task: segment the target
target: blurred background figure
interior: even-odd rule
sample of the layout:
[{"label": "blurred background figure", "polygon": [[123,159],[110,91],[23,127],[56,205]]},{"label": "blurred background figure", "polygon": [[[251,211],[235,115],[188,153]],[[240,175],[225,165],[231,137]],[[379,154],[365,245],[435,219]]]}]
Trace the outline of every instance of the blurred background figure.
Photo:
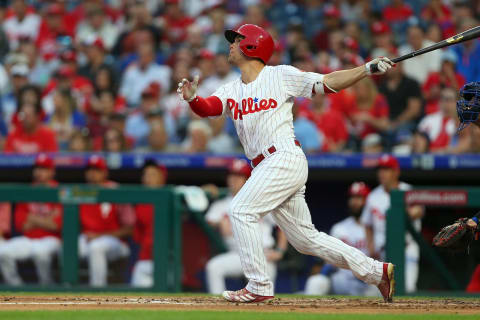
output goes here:
[{"label": "blurred background figure", "polygon": [[470,128],[457,133],[458,124],[459,122],[456,109],[456,103],[458,95],[458,91],[451,87],[446,87],[440,92],[439,110],[438,112],[425,116],[420,122],[418,126],[418,130],[428,134],[429,144],[429,151],[437,153],[454,153],[452,154],[467,152],[471,145],[471,136],[469,133]]},{"label": "blurred background figure", "polygon": [[[110,203],[100,203],[96,204],[81,204],[79,208],[80,212],[81,234],[79,238],[79,257],[87,259],[89,271],[89,285],[96,287],[105,286],[107,283],[108,267],[108,262],[127,257],[131,253],[125,239],[132,234],[135,219],[134,212],[125,213],[126,207]],[[85,179],[88,184],[93,186],[111,188],[117,185],[112,181],[108,180],[108,168],[104,159],[96,154],[89,157],[85,170]]]},{"label": "blurred background figure", "polygon": [[[362,213],[360,222],[365,225],[366,231],[367,248],[370,257],[385,259],[386,230],[386,215],[390,205],[390,190],[399,190],[408,191],[413,187],[399,180],[400,174],[400,166],[398,161],[394,156],[388,155],[384,155],[378,160],[377,171],[377,177],[379,184],[368,196]],[[416,288],[419,270],[419,258],[420,252],[419,245],[413,239],[410,234],[406,234],[406,240],[405,257],[406,261],[405,274],[405,284],[406,292],[415,292]],[[416,205],[407,208],[406,214],[413,224],[416,230],[420,232],[421,226],[421,219],[424,213],[424,207]]]},{"label": "blurred background figure", "polygon": [[50,152],[54,152],[58,151],[58,147],[55,134],[51,129],[42,124],[42,119],[44,116],[40,104],[21,103],[18,108],[18,112],[14,121],[17,123],[14,129],[8,134],[5,144],[5,152],[27,153]]},{"label": "blurred background figure", "polygon": [[[49,203],[19,203],[15,206],[14,219],[14,227],[18,235],[0,243],[0,268],[4,280],[8,285],[19,286],[23,284],[17,268],[17,262],[32,259],[36,269],[39,284],[45,286],[53,283],[52,270],[52,261],[59,254],[61,247],[61,235],[63,210],[61,204]],[[41,153],[36,157],[32,171],[32,182],[34,186],[53,187],[57,186],[57,182],[54,180],[55,172],[54,160],[45,154]]]},{"label": "blurred background figure", "polygon": [[[369,285],[357,280],[350,270],[334,268],[331,264],[324,265],[320,274],[313,275],[308,278],[305,287],[305,294],[312,295],[319,295],[334,294],[363,296],[378,295],[378,289],[374,286]],[[365,227],[360,221],[360,217],[364,208],[366,199],[370,191],[369,187],[363,182],[355,182],[349,187],[348,194],[348,217],[334,225],[330,231],[330,235],[337,238],[369,255],[367,247],[367,243]]]},{"label": "blurred background figure", "polygon": [[[212,204],[205,216],[206,221],[213,227],[217,229],[224,241],[228,251],[214,257],[207,262],[206,268],[208,292],[214,294],[221,294],[225,289],[225,281],[227,277],[239,277],[243,275],[240,262],[240,257],[236,250],[237,246],[234,241],[231,223],[228,212],[231,201],[235,195],[245,183],[249,177],[251,172],[251,168],[248,163],[244,160],[237,159],[232,162],[228,170],[227,183],[229,194],[226,198],[217,201]],[[276,273],[276,262],[280,260],[285,252],[288,244],[285,236],[281,230],[275,227],[275,223],[269,214],[261,219],[260,226],[262,230],[264,248],[268,262],[267,266],[270,279],[275,283]],[[277,241],[272,234],[274,229],[276,229]]]},{"label": "blurred background figure", "polygon": [[365,154],[378,154],[383,152],[382,138],[379,134],[375,133],[371,133],[371,134],[366,135],[362,142],[361,148],[361,152]]},{"label": "blurred background figure", "polygon": [[[135,206],[136,218],[136,222],[133,236],[135,241],[140,245],[140,250],[137,261],[133,269],[131,284],[135,287],[153,287],[153,272],[154,268],[153,261],[153,227],[154,223],[153,219],[154,207],[150,204],[138,204]],[[143,167],[141,181],[143,186],[150,188],[161,188],[166,184],[167,178],[167,171],[164,166],[150,159],[146,161]]]},{"label": "blurred background figure", "polygon": [[212,136],[212,130],[208,123],[203,120],[193,120],[188,127],[188,134],[182,146],[183,152],[190,153],[203,153],[208,152],[208,145]]}]

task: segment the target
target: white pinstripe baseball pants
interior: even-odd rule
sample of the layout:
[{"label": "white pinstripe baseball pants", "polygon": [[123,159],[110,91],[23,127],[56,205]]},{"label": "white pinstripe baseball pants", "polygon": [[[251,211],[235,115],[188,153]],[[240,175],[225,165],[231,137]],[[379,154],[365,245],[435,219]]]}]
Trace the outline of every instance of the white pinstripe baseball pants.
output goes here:
[{"label": "white pinstripe baseball pants", "polygon": [[273,286],[267,274],[267,265],[263,250],[261,232],[258,220],[266,214],[271,213],[278,226],[284,231],[289,241],[299,252],[319,257],[340,268],[351,269],[355,276],[369,284],[379,285],[383,272],[383,263],[368,257],[357,249],[349,246],[337,239],[315,229],[312,223],[310,213],[304,195],[308,172],[307,160],[301,148],[296,146],[293,139],[274,144],[277,151],[271,155],[264,151],[265,159],[252,171],[252,175],[232,201],[230,209],[230,215],[235,239],[238,244],[238,248],[244,273],[249,281],[246,288],[251,292],[259,295],[270,296],[274,295]]}]

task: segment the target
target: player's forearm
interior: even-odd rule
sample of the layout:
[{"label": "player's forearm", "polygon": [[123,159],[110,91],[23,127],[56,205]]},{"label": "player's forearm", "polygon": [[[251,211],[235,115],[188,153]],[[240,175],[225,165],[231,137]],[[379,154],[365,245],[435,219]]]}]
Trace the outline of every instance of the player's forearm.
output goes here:
[{"label": "player's forearm", "polygon": [[114,237],[121,238],[119,239],[127,237],[133,234],[133,227],[129,226],[126,226],[114,231],[108,232],[107,234]]},{"label": "player's forearm", "polygon": [[49,231],[55,232],[59,231],[59,227],[57,223],[55,221],[53,217],[42,217],[34,215],[33,214],[30,218],[31,224],[31,228],[38,228],[43,229]]},{"label": "player's forearm", "polygon": [[324,82],[327,86],[335,91],[339,91],[346,88],[351,86],[360,80],[366,77],[367,73],[365,65],[363,65],[352,69],[337,71],[324,75]]},{"label": "player's forearm", "polygon": [[223,108],[222,102],[219,98],[215,96],[211,96],[207,98],[203,98],[198,96],[193,99],[193,100],[189,102],[189,105],[193,112],[194,112],[201,117],[218,116],[222,114]]}]

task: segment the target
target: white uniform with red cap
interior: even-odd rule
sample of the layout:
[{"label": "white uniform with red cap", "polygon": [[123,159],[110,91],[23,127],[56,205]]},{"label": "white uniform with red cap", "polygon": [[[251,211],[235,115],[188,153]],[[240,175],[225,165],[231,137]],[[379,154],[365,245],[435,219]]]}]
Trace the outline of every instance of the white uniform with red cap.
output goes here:
[{"label": "white uniform with red cap", "polygon": [[[314,295],[323,295],[331,293],[345,295],[361,295],[365,296],[378,295],[378,291],[376,287],[365,283],[356,279],[352,272],[346,269],[339,269],[329,276],[323,273],[310,276],[307,280],[305,287],[305,294]],[[347,244],[358,249],[368,255],[365,227],[354,216],[350,216],[345,219],[333,225],[329,235],[341,240]],[[360,196],[365,199],[368,195],[370,190],[366,184],[362,182],[354,182],[349,189],[349,196]]]},{"label": "white uniform with red cap", "polygon": [[317,230],[312,223],[309,209],[305,201],[305,185],[308,175],[308,165],[305,155],[296,141],[293,129],[292,108],[295,97],[312,97],[312,89],[322,76],[315,73],[303,72],[291,66],[265,66],[255,81],[245,84],[239,79],[220,88],[214,95],[220,98],[224,107],[223,112],[233,119],[240,140],[245,150],[246,156],[256,165],[250,178],[232,201],[230,209],[233,228],[245,274],[249,280],[246,289],[250,292],[262,296],[273,296],[273,284],[268,276],[260,233],[259,219],[270,213],[276,222],[285,233],[290,243],[301,253],[317,256],[341,268],[351,269],[358,278],[370,284],[377,284],[381,281],[383,273],[383,263],[370,258],[357,249],[349,246],[337,239]]},{"label": "white uniform with red cap", "polygon": [[[191,85],[185,78],[179,85],[178,92],[187,96],[191,108],[200,116],[226,115],[232,118],[239,138],[247,156],[252,162],[254,169],[251,176],[232,201],[230,208],[230,216],[243,270],[249,281],[245,289],[234,291],[225,291],[222,297],[233,302],[261,302],[273,297],[273,282],[269,279],[266,267],[267,263],[262,244],[259,220],[270,213],[277,224],[285,234],[289,242],[301,253],[317,256],[338,267],[351,269],[356,277],[368,283],[378,285],[386,301],[391,299],[393,292],[393,265],[382,263],[368,257],[359,250],[349,246],[339,240],[317,230],[312,223],[310,213],[305,200],[305,185],[308,175],[308,165],[306,157],[295,138],[293,124],[292,108],[295,98],[300,97],[310,98],[316,93],[335,92],[323,82],[324,76],[314,72],[304,72],[294,67],[285,65],[275,66],[265,65],[252,82],[244,83],[240,78],[219,88],[212,96],[204,99],[195,94],[198,83],[198,76]],[[238,41],[238,49],[247,57],[258,59],[267,64],[274,50],[274,41],[270,34],[259,26],[246,24],[235,30],[226,30],[225,35],[230,44]],[[370,73],[370,64],[375,63],[382,73],[394,64],[382,57],[365,65],[366,71]]]},{"label": "white uniform with red cap", "polygon": [[[390,207],[390,193],[386,191],[382,185],[379,185],[368,195],[364,209],[362,214],[361,221],[365,226],[370,226],[373,228],[375,251],[380,254],[380,258],[385,259],[386,231],[386,216],[387,212]],[[405,252],[406,256],[405,279],[405,288],[407,292],[414,292],[416,289],[416,284],[418,277],[418,265],[420,250],[418,245],[413,239],[410,234],[406,234],[406,245]],[[379,166],[388,168],[399,169],[398,161],[393,156],[383,156],[379,162]],[[412,186],[403,182],[399,182],[398,189],[404,191],[411,190]],[[412,222],[414,227],[417,231],[421,231],[421,221],[418,219]]]}]

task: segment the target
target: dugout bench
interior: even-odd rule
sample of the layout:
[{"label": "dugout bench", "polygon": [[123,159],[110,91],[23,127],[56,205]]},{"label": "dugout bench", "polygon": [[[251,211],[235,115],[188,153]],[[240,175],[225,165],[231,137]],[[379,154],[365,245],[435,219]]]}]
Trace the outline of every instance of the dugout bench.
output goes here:
[{"label": "dugout bench", "polygon": [[[62,204],[64,211],[62,233],[63,247],[60,255],[61,275],[60,285],[48,287],[23,286],[18,288],[9,286],[0,286],[1,290],[32,291],[38,290],[45,291],[68,291],[74,289],[80,291],[84,290],[89,291],[144,291],[167,292],[179,292],[181,288],[181,226],[180,222],[181,196],[171,187],[156,189],[147,188],[140,186],[124,186],[116,188],[101,188],[85,185],[61,185],[57,187],[47,187],[13,184],[1,184],[0,189],[0,202],[50,202]],[[101,288],[86,287],[78,285],[78,238],[80,230],[79,211],[79,204],[86,203],[100,203],[105,202],[129,204],[148,203],[154,205],[154,246],[153,250],[154,264],[154,284],[152,288],[139,289],[128,286]]]}]

